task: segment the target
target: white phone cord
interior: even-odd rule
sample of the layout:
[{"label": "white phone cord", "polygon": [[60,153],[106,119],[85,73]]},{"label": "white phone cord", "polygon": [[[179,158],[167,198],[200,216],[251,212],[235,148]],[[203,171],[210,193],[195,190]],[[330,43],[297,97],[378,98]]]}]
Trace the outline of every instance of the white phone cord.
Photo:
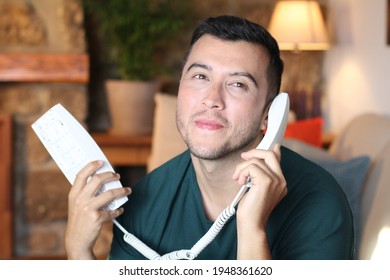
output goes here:
[{"label": "white phone cord", "polygon": [[147,258],[151,260],[175,260],[186,259],[191,260],[196,258],[204,248],[210,244],[215,238],[229,219],[234,215],[236,211],[235,208],[236,204],[240,201],[243,195],[245,190],[251,186],[250,180],[247,180],[247,184],[243,185],[231,204],[221,213],[207,232],[190,250],[179,250],[171,252],[161,256],[156,252],[149,247],[135,236],[122,227],[117,220],[113,219],[114,224],[124,233],[124,241],[133,247],[139,252]]}]

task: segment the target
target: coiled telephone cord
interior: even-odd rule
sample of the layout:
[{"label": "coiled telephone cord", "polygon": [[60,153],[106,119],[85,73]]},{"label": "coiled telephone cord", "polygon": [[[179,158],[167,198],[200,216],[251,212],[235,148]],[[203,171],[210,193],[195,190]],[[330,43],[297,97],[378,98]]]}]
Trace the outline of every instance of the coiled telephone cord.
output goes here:
[{"label": "coiled telephone cord", "polygon": [[212,242],[230,218],[234,215],[236,211],[235,207],[241,199],[243,195],[245,190],[251,186],[250,180],[248,180],[247,184],[243,185],[239,192],[236,196],[232,203],[224,210],[221,213],[210,228],[202,238],[190,249],[186,249],[174,251],[166,254],[162,256],[153,250],[135,236],[122,227],[118,221],[114,219],[113,221],[116,226],[124,233],[124,241],[130,245],[134,248],[140,253],[147,258],[151,260],[177,260],[184,259],[191,260],[196,258],[201,252],[206,247]]}]

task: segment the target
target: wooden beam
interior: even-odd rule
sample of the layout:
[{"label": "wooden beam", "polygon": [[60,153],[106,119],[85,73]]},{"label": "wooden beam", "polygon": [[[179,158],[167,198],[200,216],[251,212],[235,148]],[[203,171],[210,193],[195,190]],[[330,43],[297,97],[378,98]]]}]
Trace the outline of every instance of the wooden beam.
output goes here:
[{"label": "wooden beam", "polygon": [[26,82],[71,83],[79,83],[86,84],[89,79],[89,58],[87,54],[36,54],[4,53],[0,53],[0,82]]},{"label": "wooden beam", "polygon": [[11,115],[5,114],[0,114],[0,259],[10,259],[13,255],[13,239],[14,235],[13,226],[13,198],[11,178],[12,176],[12,125],[12,119]]}]

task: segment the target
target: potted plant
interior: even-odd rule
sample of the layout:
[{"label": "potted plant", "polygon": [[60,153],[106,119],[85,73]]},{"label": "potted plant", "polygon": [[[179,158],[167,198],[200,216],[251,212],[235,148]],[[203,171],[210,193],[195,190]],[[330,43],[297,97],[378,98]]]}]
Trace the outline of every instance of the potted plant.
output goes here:
[{"label": "potted plant", "polygon": [[[153,117],[154,95],[161,87],[156,77],[167,71],[167,66],[161,61],[164,56],[163,49],[183,26],[186,8],[188,1],[176,0],[112,0],[108,1],[102,0],[83,0],[86,11],[93,15],[99,24],[109,52],[109,59],[117,64],[117,79],[108,79],[106,83],[106,89],[112,126],[111,132],[117,134],[151,134]],[[129,85],[135,87],[127,89]],[[127,102],[136,102],[131,105]],[[124,90],[123,85],[127,86]]]}]

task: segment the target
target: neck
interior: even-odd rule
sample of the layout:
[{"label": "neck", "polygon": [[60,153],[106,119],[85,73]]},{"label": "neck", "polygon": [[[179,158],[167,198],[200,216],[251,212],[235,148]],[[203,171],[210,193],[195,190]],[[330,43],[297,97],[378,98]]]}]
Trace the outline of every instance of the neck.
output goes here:
[{"label": "neck", "polygon": [[208,188],[217,190],[226,189],[235,182],[231,178],[234,171],[238,163],[242,161],[239,157],[233,160],[206,160],[193,157],[193,161],[197,176],[198,182]]},{"label": "neck", "polygon": [[191,154],[191,156],[195,171],[197,180],[201,194],[206,215],[211,220],[215,220],[224,209],[230,205],[242,186],[241,186],[231,178],[238,164],[242,162],[241,153],[244,151],[248,151],[256,147],[263,136],[262,134],[247,145],[242,147],[234,152],[226,155],[222,158],[213,160],[208,160],[199,158]]},{"label": "neck", "polygon": [[206,215],[208,219],[215,220],[222,211],[229,205],[230,205],[240,188],[239,184],[231,178],[238,163],[242,161],[239,152],[238,154],[225,159],[217,160],[206,160],[197,158],[192,155],[193,162],[196,173],[197,180],[201,193]]}]

